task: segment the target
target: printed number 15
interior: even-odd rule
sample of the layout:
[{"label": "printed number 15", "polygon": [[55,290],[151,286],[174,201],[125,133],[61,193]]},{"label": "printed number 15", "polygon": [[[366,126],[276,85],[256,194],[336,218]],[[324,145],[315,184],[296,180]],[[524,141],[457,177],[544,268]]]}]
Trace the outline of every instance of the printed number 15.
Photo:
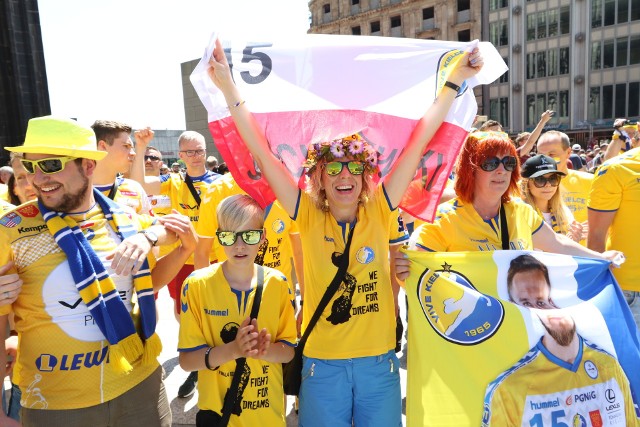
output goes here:
[{"label": "printed number 15", "polygon": [[[257,84],[263,82],[270,74],[272,70],[272,60],[265,52],[253,52],[254,49],[273,46],[271,43],[265,43],[261,44],[257,44],[246,47],[243,51],[242,63],[248,63],[254,61],[258,61],[261,65],[262,69],[258,75],[254,76],[248,71],[243,71],[239,73],[243,81],[248,84]],[[233,63],[231,55],[231,48],[224,49],[231,72],[233,77]]]},{"label": "printed number 15", "polygon": [[[562,409],[558,411],[554,411],[551,413],[552,419],[552,423],[551,427],[569,427],[569,425],[559,420],[565,417],[565,413]],[[544,427],[542,419],[542,414],[538,413],[534,417],[530,419],[529,424],[530,427]]]}]

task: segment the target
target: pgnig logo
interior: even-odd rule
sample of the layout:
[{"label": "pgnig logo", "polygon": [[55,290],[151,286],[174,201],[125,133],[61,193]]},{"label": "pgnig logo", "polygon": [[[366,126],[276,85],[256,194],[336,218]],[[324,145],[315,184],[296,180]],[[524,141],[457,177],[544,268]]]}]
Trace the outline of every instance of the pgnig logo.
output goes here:
[{"label": "pgnig logo", "polygon": [[478,292],[468,279],[458,272],[451,270],[452,266],[445,263],[442,270],[433,271],[428,269],[423,272],[418,283],[417,293],[425,317],[437,333],[445,339],[451,342],[463,345],[472,345],[481,343],[495,334],[504,320],[504,306],[495,298]]}]

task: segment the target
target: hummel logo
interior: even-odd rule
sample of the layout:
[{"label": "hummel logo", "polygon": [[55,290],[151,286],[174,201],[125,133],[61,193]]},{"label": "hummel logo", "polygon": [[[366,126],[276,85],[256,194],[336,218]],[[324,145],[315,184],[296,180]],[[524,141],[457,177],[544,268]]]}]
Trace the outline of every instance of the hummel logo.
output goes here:
[{"label": "hummel logo", "polygon": [[80,298],[74,303],[76,304],[71,305],[67,303],[64,301],[58,301],[60,304],[66,307],[71,309],[75,309],[82,301],[82,298]]}]

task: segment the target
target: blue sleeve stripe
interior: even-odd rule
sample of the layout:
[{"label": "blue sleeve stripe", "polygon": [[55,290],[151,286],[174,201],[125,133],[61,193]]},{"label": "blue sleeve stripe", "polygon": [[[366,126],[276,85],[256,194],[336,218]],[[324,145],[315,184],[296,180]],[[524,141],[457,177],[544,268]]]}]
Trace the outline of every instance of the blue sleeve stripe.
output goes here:
[{"label": "blue sleeve stripe", "polygon": [[302,190],[298,189],[298,195],[294,212],[294,216],[291,218],[295,221],[297,217],[301,198],[301,191]]},{"label": "blue sleeve stripe", "polygon": [[416,243],[416,246],[426,251],[431,252],[435,252],[435,251],[429,248],[418,243]]},{"label": "blue sleeve stripe", "polygon": [[389,206],[390,211],[395,211],[396,207],[392,205],[390,201],[384,185],[384,183],[381,184],[383,193],[387,202],[388,208]]},{"label": "blue sleeve stripe", "polygon": [[202,344],[202,345],[194,347],[186,348],[178,348],[178,352],[189,352],[196,351],[203,348],[207,348],[210,346],[207,344]]},{"label": "blue sleeve stripe", "polygon": [[592,207],[588,207],[588,211],[589,210],[597,212],[617,212],[618,209],[607,210],[591,208]]},{"label": "blue sleeve stripe", "polygon": [[541,221],[540,225],[532,232],[532,235],[536,233],[543,227],[544,223],[544,221]]}]

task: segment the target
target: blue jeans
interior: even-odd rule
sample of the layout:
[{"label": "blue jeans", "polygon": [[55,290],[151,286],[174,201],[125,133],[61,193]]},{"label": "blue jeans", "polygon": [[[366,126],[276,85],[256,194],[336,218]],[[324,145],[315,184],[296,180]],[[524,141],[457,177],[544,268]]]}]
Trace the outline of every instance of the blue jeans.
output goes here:
[{"label": "blue jeans", "polygon": [[11,395],[9,401],[9,408],[7,414],[11,418],[17,421],[20,421],[20,411],[21,407],[20,403],[21,397],[21,390],[16,384],[12,384]]},{"label": "blue jeans", "polygon": [[640,329],[640,292],[627,291],[623,291],[624,295],[633,315],[636,324]]},{"label": "blue jeans", "polygon": [[299,399],[299,427],[318,427],[322,426],[341,427],[361,426],[374,427],[388,427],[401,426],[401,397],[399,367],[399,362],[393,349],[382,355],[349,359],[319,359],[303,357],[302,381]]}]

